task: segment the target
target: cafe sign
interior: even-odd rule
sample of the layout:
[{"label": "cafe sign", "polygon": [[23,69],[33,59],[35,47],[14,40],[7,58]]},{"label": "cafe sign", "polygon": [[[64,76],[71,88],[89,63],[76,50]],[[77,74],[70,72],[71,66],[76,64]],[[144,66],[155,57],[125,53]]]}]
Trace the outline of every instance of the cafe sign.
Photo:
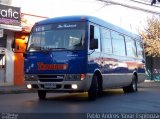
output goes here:
[{"label": "cafe sign", "polygon": [[16,26],[20,26],[20,18],[21,20],[20,16],[21,12],[20,14],[20,8],[19,7],[15,7],[3,5],[0,4],[0,24],[11,25]]}]

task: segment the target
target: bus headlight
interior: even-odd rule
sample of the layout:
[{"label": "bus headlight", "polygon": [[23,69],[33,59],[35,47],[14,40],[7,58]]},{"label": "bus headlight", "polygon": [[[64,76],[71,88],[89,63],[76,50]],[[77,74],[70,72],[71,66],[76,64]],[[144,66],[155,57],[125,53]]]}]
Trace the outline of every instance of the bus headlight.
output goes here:
[{"label": "bus headlight", "polygon": [[67,75],[66,76],[66,81],[79,81],[80,79],[80,75],[78,74],[69,74]]},{"label": "bus headlight", "polygon": [[84,80],[86,76],[85,74],[70,74],[66,75],[66,76],[65,80],[68,81],[77,81]]},{"label": "bus headlight", "polygon": [[83,81],[86,77],[86,74],[80,74],[81,81],[82,79]]}]

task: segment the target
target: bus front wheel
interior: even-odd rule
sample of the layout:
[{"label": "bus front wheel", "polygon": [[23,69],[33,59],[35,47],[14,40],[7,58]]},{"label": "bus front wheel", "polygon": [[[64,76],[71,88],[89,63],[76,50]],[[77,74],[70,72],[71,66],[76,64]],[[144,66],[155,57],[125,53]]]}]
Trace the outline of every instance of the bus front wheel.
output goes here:
[{"label": "bus front wheel", "polygon": [[40,100],[44,100],[46,97],[46,91],[40,90],[38,90],[38,96]]},{"label": "bus front wheel", "polygon": [[97,77],[95,74],[92,79],[91,85],[89,90],[88,91],[88,96],[89,100],[96,100],[98,91],[98,84]]}]

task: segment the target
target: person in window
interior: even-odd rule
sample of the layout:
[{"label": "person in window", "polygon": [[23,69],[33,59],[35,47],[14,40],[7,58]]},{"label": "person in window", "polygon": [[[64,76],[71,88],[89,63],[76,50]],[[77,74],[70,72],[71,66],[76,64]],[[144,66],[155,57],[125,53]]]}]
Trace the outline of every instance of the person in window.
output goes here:
[{"label": "person in window", "polygon": [[77,50],[83,48],[84,43],[83,38],[79,39],[81,38],[75,36],[73,37],[74,36],[70,36],[69,41],[69,47],[75,50]]}]

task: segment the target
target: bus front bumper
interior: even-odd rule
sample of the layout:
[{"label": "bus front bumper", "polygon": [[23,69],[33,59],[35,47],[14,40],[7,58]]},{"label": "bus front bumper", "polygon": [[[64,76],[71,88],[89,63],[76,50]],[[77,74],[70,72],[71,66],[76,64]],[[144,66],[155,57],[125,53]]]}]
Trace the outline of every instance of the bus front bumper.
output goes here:
[{"label": "bus front bumper", "polygon": [[84,92],[88,91],[88,90],[90,87],[91,83],[91,79],[87,78],[89,79],[85,79],[82,81],[71,81],[55,82],[48,82],[32,81],[25,81],[25,84],[28,89],[41,90],[43,90],[55,92],[71,92],[69,93],[76,92]]}]

